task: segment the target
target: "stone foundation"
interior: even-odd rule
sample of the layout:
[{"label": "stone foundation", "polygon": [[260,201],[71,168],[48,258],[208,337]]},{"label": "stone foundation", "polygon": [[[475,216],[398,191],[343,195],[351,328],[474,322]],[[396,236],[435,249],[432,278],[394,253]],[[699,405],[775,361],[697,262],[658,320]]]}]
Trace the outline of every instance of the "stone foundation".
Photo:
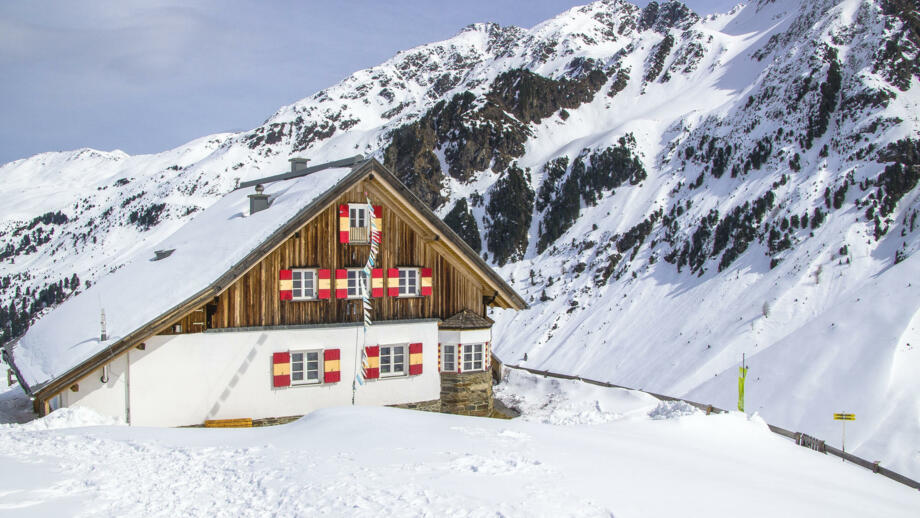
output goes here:
[{"label": "stone foundation", "polygon": [[481,371],[480,372],[458,373],[441,373],[441,385],[440,412],[445,413],[476,416],[490,416],[494,412],[491,371]]},{"label": "stone foundation", "polygon": [[288,416],[268,418],[254,419],[252,421],[252,426],[257,427],[272,426],[290,423],[304,416],[300,415],[293,416]]},{"label": "stone foundation", "polygon": [[411,409],[415,410],[433,412],[441,412],[441,401],[439,400],[435,400],[393,405],[387,405],[396,408]]}]

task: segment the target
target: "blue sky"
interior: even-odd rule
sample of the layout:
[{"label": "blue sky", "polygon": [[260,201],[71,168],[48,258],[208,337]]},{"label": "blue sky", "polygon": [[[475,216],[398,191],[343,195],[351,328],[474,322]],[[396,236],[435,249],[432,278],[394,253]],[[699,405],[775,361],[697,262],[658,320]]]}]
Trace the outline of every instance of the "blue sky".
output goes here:
[{"label": "blue sky", "polygon": [[[451,37],[467,24],[484,21],[530,27],[584,1],[548,0],[469,0],[451,3],[416,0],[321,2],[317,1],[171,0],[100,0],[92,2],[69,0],[0,3],[0,164],[37,153],[89,147],[106,150],[120,149],[131,154],[158,152],[211,133],[252,129],[279,108],[342,80],[356,70],[376,65],[403,49]],[[701,14],[726,11],[739,0],[685,0],[686,4]]]}]

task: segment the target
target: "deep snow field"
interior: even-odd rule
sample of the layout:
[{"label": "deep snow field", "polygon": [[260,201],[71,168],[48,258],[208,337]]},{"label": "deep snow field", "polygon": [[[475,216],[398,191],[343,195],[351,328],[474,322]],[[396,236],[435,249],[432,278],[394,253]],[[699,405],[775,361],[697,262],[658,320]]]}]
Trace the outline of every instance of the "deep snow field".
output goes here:
[{"label": "deep snow field", "polygon": [[[752,517],[761,516],[915,516],[920,506],[920,493],[860,468],[798,446],[769,432],[763,420],[738,413],[707,416],[682,403],[662,403],[643,393],[542,378],[512,370],[506,382],[496,387],[496,396],[524,412],[520,419],[506,420],[465,417],[386,408],[344,407],[317,411],[289,425],[251,429],[176,429],[121,426],[84,409],[64,409],[27,424],[0,424],[0,517],[43,516],[595,516],[615,517],[662,516]],[[27,401],[17,387],[0,394],[0,420],[22,419]]]}]

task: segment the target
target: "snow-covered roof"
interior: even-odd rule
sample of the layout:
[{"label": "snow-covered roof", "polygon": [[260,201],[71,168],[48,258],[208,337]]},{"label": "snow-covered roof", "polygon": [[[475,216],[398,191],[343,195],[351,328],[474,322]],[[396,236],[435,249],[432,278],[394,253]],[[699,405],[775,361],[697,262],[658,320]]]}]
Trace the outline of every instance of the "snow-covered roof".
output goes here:
[{"label": "snow-covered roof", "polygon": [[487,317],[479,315],[468,309],[463,310],[448,318],[439,325],[439,329],[488,329],[494,324],[493,320]]},{"label": "snow-covered roof", "polygon": [[[239,263],[289,221],[310,209],[310,205],[346,177],[354,169],[345,167],[328,169],[306,176],[264,185],[271,202],[270,208],[249,215],[249,189],[239,189],[226,195],[163,241],[142,249],[122,268],[101,278],[90,289],[67,301],[35,323],[13,348],[15,365],[21,378],[33,391],[116,344],[122,339],[205,290]],[[104,308],[108,340],[101,341],[100,316]],[[154,251],[175,249],[169,256],[155,261]]]}]

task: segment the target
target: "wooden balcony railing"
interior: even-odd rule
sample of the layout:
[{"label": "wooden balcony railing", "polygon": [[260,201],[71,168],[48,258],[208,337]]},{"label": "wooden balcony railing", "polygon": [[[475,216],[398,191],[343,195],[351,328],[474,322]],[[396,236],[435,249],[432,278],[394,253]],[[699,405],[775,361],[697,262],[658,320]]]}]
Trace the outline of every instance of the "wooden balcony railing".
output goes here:
[{"label": "wooden balcony railing", "polygon": [[370,229],[365,227],[357,227],[355,228],[350,228],[349,235],[349,243],[369,243],[370,239]]}]

